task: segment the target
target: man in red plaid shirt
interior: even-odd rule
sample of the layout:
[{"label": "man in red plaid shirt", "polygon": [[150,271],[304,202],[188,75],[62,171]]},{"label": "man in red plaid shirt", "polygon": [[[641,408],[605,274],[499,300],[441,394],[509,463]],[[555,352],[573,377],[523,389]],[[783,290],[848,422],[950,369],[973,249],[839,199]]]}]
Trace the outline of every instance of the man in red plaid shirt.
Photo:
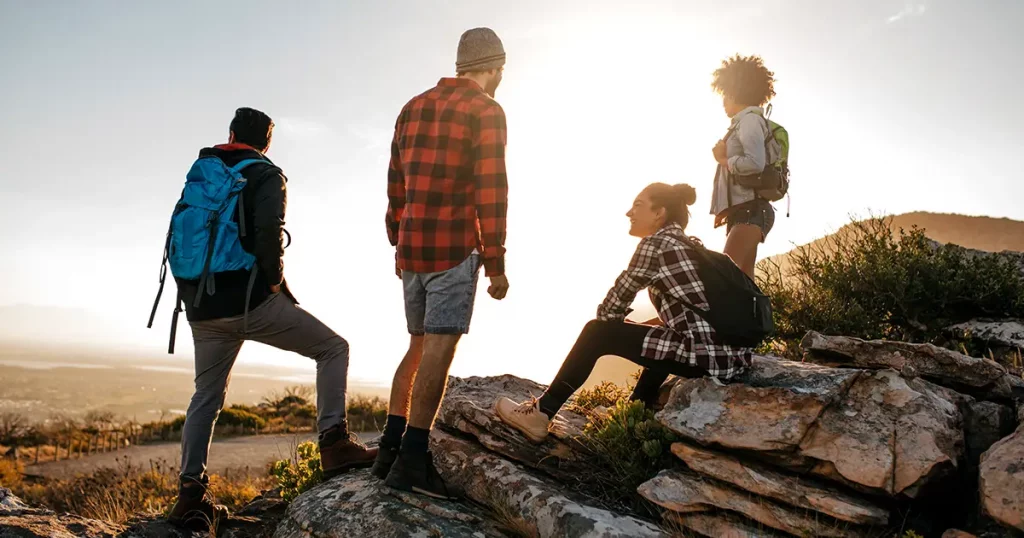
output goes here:
[{"label": "man in red plaid shirt", "polygon": [[505,163],[506,125],[504,112],[493,96],[501,80],[506,56],[501,41],[490,28],[474,28],[464,33],[459,42],[455,78],[442,78],[435,87],[413,98],[405,105],[396,122],[388,174],[387,232],[392,245],[396,247],[396,272],[403,282],[410,346],[395,375],[391,392],[389,414],[372,473],[391,487],[441,498],[457,498],[462,496],[439,477],[428,450],[428,437],[447,383],[448,372],[459,338],[469,331],[480,265],[490,279],[489,294],[495,299],[503,299],[508,289],[504,266],[507,196],[507,181]]}]

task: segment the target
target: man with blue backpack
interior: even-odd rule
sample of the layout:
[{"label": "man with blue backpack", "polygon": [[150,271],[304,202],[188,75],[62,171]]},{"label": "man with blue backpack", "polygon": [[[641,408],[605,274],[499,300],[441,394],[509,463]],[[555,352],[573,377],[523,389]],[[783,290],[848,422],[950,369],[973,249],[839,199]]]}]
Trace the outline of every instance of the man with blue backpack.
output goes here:
[{"label": "man with blue backpack", "polygon": [[[231,122],[229,143],[202,149],[187,176],[182,195],[174,210],[166,241],[160,288],[162,292],[168,265],[179,289],[173,318],[169,352],[173,353],[177,317],[183,306],[192,330],[195,349],[195,389],[182,431],[182,459],[179,497],[168,518],[172,523],[199,530],[214,528],[227,516],[227,508],[216,504],[208,492],[207,461],[214,425],[223,405],[232,366],[244,341],[252,340],[312,358],[317,362],[317,421],[322,468],[325,477],[372,465],[378,449],[368,448],[346,429],[346,392],[349,349],[348,342],[299,306],[283,278],[284,226],[287,177],[265,155],[270,145],[274,123],[265,113],[249,108],[239,108]],[[161,300],[158,292],[152,314]]]}]

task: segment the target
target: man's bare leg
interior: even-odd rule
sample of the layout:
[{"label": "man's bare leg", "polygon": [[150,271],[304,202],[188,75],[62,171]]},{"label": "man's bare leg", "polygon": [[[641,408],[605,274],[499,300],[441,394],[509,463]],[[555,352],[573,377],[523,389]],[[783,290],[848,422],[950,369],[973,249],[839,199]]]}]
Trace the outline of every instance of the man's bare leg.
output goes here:
[{"label": "man's bare leg", "polygon": [[461,335],[439,335],[427,334],[424,339],[421,364],[415,375],[415,382],[413,386],[409,420],[410,427],[426,430],[431,429],[446,388],[449,369],[453,359],[455,351]]},{"label": "man's bare leg", "polygon": [[394,376],[390,395],[388,416],[380,443],[380,449],[372,470],[373,475],[382,479],[386,477],[397,456],[407,424],[412,390],[422,358],[424,337],[420,335],[411,335],[409,347]]},{"label": "man's bare leg", "polygon": [[389,407],[389,415],[404,417],[408,418],[410,401],[414,382],[417,376],[417,371],[420,366],[424,347],[424,335],[413,335],[410,339],[409,347],[394,376],[390,394]]},{"label": "man's bare leg", "polygon": [[409,412],[409,425],[403,437],[399,454],[384,482],[389,487],[444,499],[459,499],[465,494],[447,483],[437,473],[429,452],[429,435],[446,388],[449,370],[460,335],[439,335],[429,334],[424,337],[422,359],[415,376]]}]

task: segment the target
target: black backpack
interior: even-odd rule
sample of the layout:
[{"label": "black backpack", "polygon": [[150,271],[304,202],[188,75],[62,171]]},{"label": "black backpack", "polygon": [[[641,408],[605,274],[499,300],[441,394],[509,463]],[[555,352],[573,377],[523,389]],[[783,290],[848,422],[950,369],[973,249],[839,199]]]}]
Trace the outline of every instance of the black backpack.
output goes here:
[{"label": "black backpack", "polygon": [[697,241],[686,237],[686,243],[691,247],[695,257],[697,272],[705,287],[705,295],[709,306],[709,310],[702,310],[688,303],[684,303],[713,327],[724,344],[740,347],[756,347],[774,333],[773,313],[770,300],[759,288],[727,255],[709,250]]}]

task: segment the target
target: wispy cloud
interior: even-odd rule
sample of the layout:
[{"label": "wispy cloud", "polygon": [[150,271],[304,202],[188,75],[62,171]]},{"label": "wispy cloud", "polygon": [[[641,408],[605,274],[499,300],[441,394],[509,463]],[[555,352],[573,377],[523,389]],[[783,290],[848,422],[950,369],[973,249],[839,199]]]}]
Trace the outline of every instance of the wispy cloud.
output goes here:
[{"label": "wispy cloud", "polygon": [[891,24],[906,18],[922,16],[927,10],[927,5],[922,2],[907,2],[900,11],[892,15],[886,19],[886,24]]}]

